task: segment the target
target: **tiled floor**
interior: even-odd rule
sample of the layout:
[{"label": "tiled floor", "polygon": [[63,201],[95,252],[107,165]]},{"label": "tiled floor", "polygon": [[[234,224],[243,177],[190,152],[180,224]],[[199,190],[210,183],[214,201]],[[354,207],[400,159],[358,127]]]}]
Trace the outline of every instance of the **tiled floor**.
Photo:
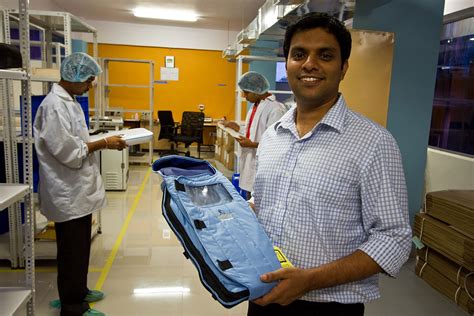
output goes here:
[{"label": "tiled floor", "polygon": [[[108,296],[93,307],[109,315],[132,315],[201,316],[246,315],[247,304],[243,303],[229,310],[219,305],[202,286],[194,267],[182,254],[182,248],[167,225],[161,214],[161,200],[160,177],[150,172],[148,166],[131,166],[127,192],[107,192],[109,204],[102,212],[102,234],[94,238],[89,277],[89,287],[102,289]],[[414,275],[414,260],[410,260],[405,266],[397,280],[382,276],[381,283],[382,298],[366,305],[366,315],[399,316],[466,315],[463,311],[420,279]],[[49,307],[48,302],[57,297],[54,261],[39,261],[37,265],[36,282],[36,315],[59,315],[59,311]],[[8,269],[8,262],[2,262],[0,268],[0,286],[22,285],[23,279],[23,272]],[[189,292],[154,295],[142,295],[134,294],[135,288],[178,287],[189,288]]]}]

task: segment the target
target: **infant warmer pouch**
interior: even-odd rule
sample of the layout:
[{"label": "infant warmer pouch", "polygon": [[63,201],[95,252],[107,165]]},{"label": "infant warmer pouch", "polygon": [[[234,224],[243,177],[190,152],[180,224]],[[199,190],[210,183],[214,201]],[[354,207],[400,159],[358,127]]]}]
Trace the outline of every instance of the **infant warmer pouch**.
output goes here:
[{"label": "infant warmer pouch", "polygon": [[151,169],[163,177],[163,201],[162,210],[165,218],[185,249],[184,255],[191,260],[197,269],[202,283],[215,299],[228,308],[236,305],[243,301],[259,298],[271,290],[277,283],[264,283],[260,281],[260,275],[282,268],[276,256],[271,242],[259,223],[254,213],[247,203],[238,193],[230,181],[206,161],[189,157],[175,156],[166,156],[154,162]]}]

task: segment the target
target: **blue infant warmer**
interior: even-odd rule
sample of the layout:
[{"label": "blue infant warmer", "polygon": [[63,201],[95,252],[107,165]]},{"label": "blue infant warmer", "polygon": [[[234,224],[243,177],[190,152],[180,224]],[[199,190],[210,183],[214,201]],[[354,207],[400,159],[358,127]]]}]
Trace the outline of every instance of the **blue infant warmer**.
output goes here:
[{"label": "blue infant warmer", "polygon": [[188,157],[176,156],[166,156],[154,162],[151,169],[163,177],[163,201],[162,210],[165,218],[185,249],[184,255],[191,260],[197,269],[202,283],[215,299],[225,307],[230,308],[246,300],[252,300],[262,296],[272,289],[277,283],[262,283],[259,275],[282,268],[271,243],[248,204],[238,193],[230,181],[206,161]]}]

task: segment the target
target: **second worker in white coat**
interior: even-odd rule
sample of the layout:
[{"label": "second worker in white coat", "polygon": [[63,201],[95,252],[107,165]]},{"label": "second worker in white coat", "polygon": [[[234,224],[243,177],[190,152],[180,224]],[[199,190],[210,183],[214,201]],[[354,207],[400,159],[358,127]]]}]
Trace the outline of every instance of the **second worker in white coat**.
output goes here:
[{"label": "second worker in white coat", "polygon": [[266,129],[281,118],[286,111],[286,107],[281,103],[275,100],[274,96],[268,92],[270,85],[266,78],[258,72],[250,71],[241,76],[238,82],[238,86],[242,91],[242,95],[248,102],[253,103],[247,114],[245,124],[242,131],[238,124],[234,122],[225,122],[224,126],[228,127],[241,132],[244,136],[235,139],[241,145],[241,151],[239,161],[239,170],[240,174],[239,187],[248,192],[252,193],[256,169],[256,154],[258,145],[262,136]]}]

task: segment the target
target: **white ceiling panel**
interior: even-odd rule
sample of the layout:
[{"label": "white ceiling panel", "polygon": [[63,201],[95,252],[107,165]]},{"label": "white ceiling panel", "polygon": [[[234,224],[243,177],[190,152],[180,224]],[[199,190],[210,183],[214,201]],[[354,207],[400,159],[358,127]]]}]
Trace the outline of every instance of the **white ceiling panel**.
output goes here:
[{"label": "white ceiling panel", "polygon": [[[170,26],[200,28],[238,31],[244,28],[256,17],[258,10],[266,0],[153,0],[146,1],[132,0],[52,0],[52,2],[63,10],[88,20],[95,20],[110,21],[143,24],[152,24]],[[132,9],[139,6],[144,7],[173,9],[194,10],[200,17],[197,22],[182,22],[159,20],[133,17]]]}]

